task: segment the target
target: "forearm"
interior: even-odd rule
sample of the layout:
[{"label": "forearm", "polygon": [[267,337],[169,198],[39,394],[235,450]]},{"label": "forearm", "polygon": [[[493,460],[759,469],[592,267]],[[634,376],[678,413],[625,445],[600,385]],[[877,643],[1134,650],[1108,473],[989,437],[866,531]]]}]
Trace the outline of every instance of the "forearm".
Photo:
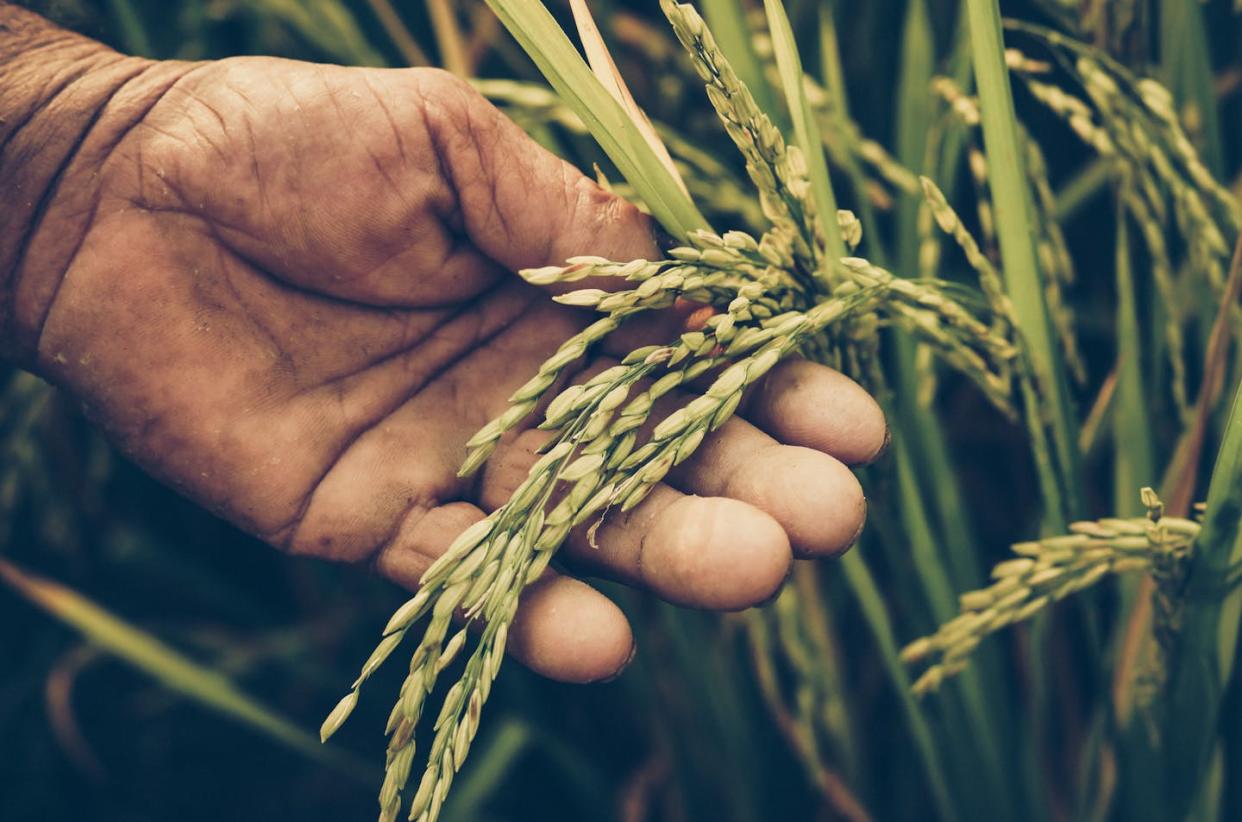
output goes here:
[{"label": "forearm", "polygon": [[0,213],[0,358],[24,364],[32,363],[41,326],[57,288],[83,240],[99,202],[100,170],[112,148],[173,81],[172,76],[150,61],[123,56],[98,43],[59,28],[35,14],[0,0],[0,192],[4,192]]}]

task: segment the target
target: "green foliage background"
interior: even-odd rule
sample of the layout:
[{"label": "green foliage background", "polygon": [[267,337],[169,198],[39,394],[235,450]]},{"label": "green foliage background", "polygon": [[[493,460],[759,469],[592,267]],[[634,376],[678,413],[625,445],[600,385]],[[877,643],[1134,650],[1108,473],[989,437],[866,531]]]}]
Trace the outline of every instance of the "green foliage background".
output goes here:
[{"label": "green foliage background", "polygon": [[[374,813],[383,724],[403,666],[389,665],[332,746],[322,751],[308,737],[354,675],[402,593],[356,569],[280,556],[158,486],[109,450],[66,400],[26,375],[11,373],[0,402],[0,558],[63,585],[38,598],[12,582],[0,586],[0,820],[172,820],[369,819]],[[640,656],[619,681],[587,688],[556,685],[509,665],[498,682],[479,740],[445,810],[445,820],[761,820],[837,818],[762,699],[743,619],[689,612],[608,585],[636,624]],[[984,648],[985,701],[1003,748],[989,750],[962,719],[961,692],[920,705],[961,818],[1125,818],[1142,792],[1130,782],[1102,793],[1097,718],[1110,686],[1096,650],[1115,627],[1124,585],[1059,610],[1056,619]],[[1039,533],[1039,493],[1022,430],[993,414],[964,379],[944,375],[930,419],[898,396],[892,423],[911,443],[928,442],[918,428],[932,424],[938,454],[903,447],[867,475],[873,523],[859,550],[873,568],[898,642],[930,632],[938,619],[913,556],[922,539],[970,562],[952,567],[952,580],[973,587],[1010,543]],[[1137,484],[1158,484],[1179,432],[1159,351],[1159,304],[1146,277],[1134,277],[1138,328],[1118,327],[1113,193],[1091,157],[1053,117],[1020,95],[1019,114],[1044,149],[1080,280],[1069,290],[1089,379],[1072,389],[1080,423],[1089,415],[1126,340],[1136,341],[1148,392],[1117,400],[1103,426],[1128,426],[1124,449],[1102,434],[1086,440],[1082,490],[1069,504],[1084,515],[1138,512]],[[409,57],[370,0],[101,0],[32,4],[67,25],[130,52],[183,60],[257,53],[354,64],[404,65]],[[1228,1],[1066,2],[1003,3],[1004,13],[1074,30],[1169,86],[1211,171],[1236,190],[1242,158],[1242,24]],[[876,0],[834,8],[840,70],[860,130],[912,165],[922,154],[930,72],[963,72],[961,11],[953,0]],[[806,589],[831,612],[840,659],[809,662],[839,681],[856,750],[832,754],[844,778],[876,819],[928,819],[932,794],[902,713],[904,696],[892,688],[851,582],[831,565]],[[592,3],[628,80],[654,120],[668,124],[738,169],[653,3]],[[503,32],[488,27],[482,2],[455,3],[466,31],[481,31],[478,75],[538,81],[537,71]],[[1225,723],[1224,753],[1202,818],[1238,818],[1242,811],[1242,723]],[[864,247],[899,272],[914,266],[907,203],[900,201],[875,219],[883,240]],[[834,67],[817,34],[819,2],[788,2],[809,71],[824,78]],[[405,2],[396,9],[428,60],[438,61],[440,48],[423,2]],[[601,157],[587,139],[529,120],[538,135],[589,169]],[[700,204],[721,227],[737,221],[747,205],[700,195]],[[931,512],[919,533],[900,502],[912,487]],[[969,203],[974,191],[964,173],[950,194]],[[88,597],[124,622],[80,609]],[[844,207],[870,209],[842,184]],[[1204,339],[1191,339],[1189,361],[1201,361]],[[1239,706],[1235,687],[1227,696],[1224,716]],[[851,180],[851,169],[834,164],[834,177]],[[1216,443],[1226,401],[1208,439]]]}]

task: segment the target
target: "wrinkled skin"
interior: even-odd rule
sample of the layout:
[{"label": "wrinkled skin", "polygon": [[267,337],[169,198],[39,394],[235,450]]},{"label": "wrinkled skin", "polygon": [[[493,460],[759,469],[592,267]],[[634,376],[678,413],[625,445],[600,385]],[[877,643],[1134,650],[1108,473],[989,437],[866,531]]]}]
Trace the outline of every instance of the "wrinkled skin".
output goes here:
[{"label": "wrinkled skin", "polygon": [[[504,502],[532,461],[541,436],[532,430],[509,436],[482,474],[466,481],[455,477],[470,435],[506,407],[506,398],[589,314],[560,307],[511,272],[587,253],[622,259],[657,256],[648,219],[533,143],[466,85],[439,71],[346,69],[258,57],[191,65],[156,64],[158,94],[146,87],[136,114],[89,169],[71,168],[30,247],[24,270],[56,276],[23,280],[22,303],[37,306],[35,368],[79,397],[122,450],[181,492],[284,551],[363,563],[409,588],[461,530]],[[607,576],[646,587],[677,603],[721,609],[743,608],[772,596],[788,573],[793,556],[826,556],[847,548],[862,526],[865,504],[847,464],[872,458],[884,442],[884,421],[873,400],[845,377],[816,365],[789,362],[777,369],[731,422],[629,516],[609,515],[593,548],[580,533],[565,550],[563,571]],[[609,600],[580,580],[551,571],[525,594],[510,648],[523,662],[550,676],[582,682],[613,675],[633,655],[633,640],[623,615]],[[674,332],[680,319],[670,315],[613,345]],[[63,266],[49,262],[67,235],[77,243]],[[600,352],[587,369],[605,367],[615,350]]]}]

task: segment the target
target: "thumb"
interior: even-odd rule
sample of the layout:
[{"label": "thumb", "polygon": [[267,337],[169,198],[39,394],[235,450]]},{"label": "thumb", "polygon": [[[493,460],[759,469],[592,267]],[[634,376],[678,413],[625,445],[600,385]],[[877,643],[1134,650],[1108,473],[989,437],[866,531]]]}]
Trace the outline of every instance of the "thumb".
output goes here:
[{"label": "thumb", "polygon": [[433,78],[424,78],[427,127],[447,183],[455,195],[459,225],[479,251],[510,270],[561,264],[569,257],[588,254],[621,261],[659,258],[654,221],[625,200],[606,191],[569,164],[544,148],[465,82],[453,76],[436,72]]}]

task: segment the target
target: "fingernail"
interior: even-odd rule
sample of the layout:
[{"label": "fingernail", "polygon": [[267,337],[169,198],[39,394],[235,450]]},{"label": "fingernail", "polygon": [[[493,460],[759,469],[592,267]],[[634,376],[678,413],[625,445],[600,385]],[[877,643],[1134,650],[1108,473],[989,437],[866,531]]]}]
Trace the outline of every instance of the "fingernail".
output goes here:
[{"label": "fingernail", "polygon": [[751,607],[759,608],[763,608],[773,604],[781,595],[792,577],[795,569],[795,561],[791,562],[785,576],[775,590],[765,599],[757,603]]},{"label": "fingernail", "polygon": [[630,653],[623,664],[612,674],[605,678],[596,681],[594,684],[608,684],[618,679],[628,668],[636,656],[638,650],[636,641],[632,643]]},{"label": "fingernail", "polygon": [[887,454],[892,442],[892,430],[886,422],[884,436],[881,444],[873,455],[861,464],[867,466],[872,465],[878,462]]},{"label": "fingernail", "polygon": [[863,518],[858,527],[846,545],[841,552],[843,554],[857,545],[866,526],[866,518],[867,512],[866,507],[867,503],[864,497],[864,511]]}]

